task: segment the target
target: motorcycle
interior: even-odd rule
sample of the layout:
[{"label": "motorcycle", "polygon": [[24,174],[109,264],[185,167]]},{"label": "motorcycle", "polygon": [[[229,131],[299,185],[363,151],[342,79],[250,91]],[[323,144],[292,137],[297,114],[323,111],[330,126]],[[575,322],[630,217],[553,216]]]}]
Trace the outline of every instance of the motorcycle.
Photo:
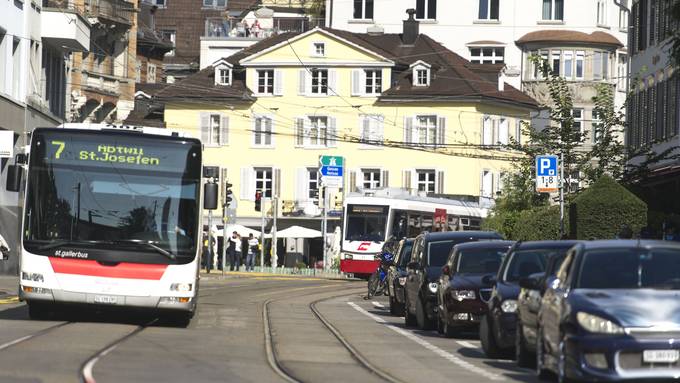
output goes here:
[{"label": "motorcycle", "polygon": [[393,264],[394,257],[394,253],[384,248],[380,254],[376,256],[376,259],[380,261],[377,270],[368,278],[368,293],[366,300],[376,295],[380,295],[386,292],[388,270],[389,266]]}]

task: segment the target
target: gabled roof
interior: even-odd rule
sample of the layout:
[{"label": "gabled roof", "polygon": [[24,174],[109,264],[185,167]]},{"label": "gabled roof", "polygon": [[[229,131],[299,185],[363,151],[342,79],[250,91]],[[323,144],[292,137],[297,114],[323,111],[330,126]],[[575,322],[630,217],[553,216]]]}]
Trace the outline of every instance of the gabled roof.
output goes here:
[{"label": "gabled roof", "polygon": [[156,98],[162,101],[181,100],[198,102],[215,100],[248,101],[254,100],[252,93],[245,84],[245,73],[242,71],[234,71],[232,78],[232,83],[228,86],[215,84],[215,72],[214,67],[210,66],[182,80],[172,84],[167,84],[167,86],[156,93]]}]

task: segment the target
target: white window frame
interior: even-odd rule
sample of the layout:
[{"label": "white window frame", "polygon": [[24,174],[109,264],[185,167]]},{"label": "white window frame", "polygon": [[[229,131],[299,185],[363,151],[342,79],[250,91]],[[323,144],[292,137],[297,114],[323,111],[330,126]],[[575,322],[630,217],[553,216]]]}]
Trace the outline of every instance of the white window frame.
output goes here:
[{"label": "white window frame", "polygon": [[314,57],[326,57],[326,43],[321,41],[314,41],[316,42],[312,42],[311,51],[311,56]]},{"label": "white window frame", "polygon": [[[330,70],[323,68],[314,68],[309,71],[309,84],[310,94],[316,96],[327,96],[329,93],[329,82]],[[325,92],[322,92],[324,86],[323,81],[323,73],[325,73]],[[313,81],[315,80],[315,76],[318,83],[315,87]]]},{"label": "white window frame", "polygon": [[159,32],[162,38],[163,37],[167,34],[170,36],[170,41],[172,42],[173,48],[172,50],[166,53],[165,54],[166,57],[170,57],[175,56],[176,44],[176,35],[177,31],[173,29],[161,29]]},{"label": "white window frame", "polygon": [[[489,169],[483,169],[480,175],[480,198],[494,199],[494,176],[493,172]],[[486,185],[487,181],[489,184],[487,189]]]},{"label": "white window frame", "polygon": [[[256,90],[255,88],[256,95],[265,95],[270,96],[274,95],[275,89],[275,81],[276,71],[273,69],[256,69]],[[261,92],[260,87],[260,81],[264,73],[264,78],[265,82],[264,86],[265,92]],[[269,87],[272,91],[266,91]]]},{"label": "white window frame", "polygon": [[[310,167],[306,169],[306,183],[305,187],[308,200],[312,201],[315,205],[319,205],[320,191],[320,179],[319,168]],[[312,178],[312,174],[314,174],[316,178]],[[312,188],[312,184],[314,184],[316,188]],[[312,194],[318,194],[318,197],[317,197]],[[317,193],[313,193],[314,190]]]},{"label": "white window frame", "polygon": [[[222,115],[218,113],[210,113],[208,117],[209,118],[208,135],[208,142],[204,144],[208,146],[219,146],[222,140],[220,136],[223,132],[222,127]],[[215,138],[215,133],[217,133],[217,138]],[[215,124],[216,120],[218,122]]]},{"label": "white window frame", "polygon": [[[414,171],[415,179],[415,190],[419,192],[423,191],[426,193],[437,193],[437,169],[422,169],[417,169]],[[426,176],[424,181],[420,180],[420,174],[425,174]],[[432,191],[428,190],[428,186],[431,184],[432,186]],[[425,190],[421,190],[421,184],[424,185]],[[429,175],[431,175],[433,179],[429,179]]]},{"label": "white window frame", "polygon": [[[303,137],[304,147],[321,148],[329,147],[330,136],[329,138],[330,122],[330,116],[306,116],[305,127]],[[320,126],[319,122],[325,119],[325,126]],[[316,134],[314,138],[311,136],[314,131]]]},{"label": "white window frame", "polygon": [[[376,114],[366,114],[359,117],[360,124],[359,128],[362,141],[378,142],[379,143],[383,141],[384,137],[384,116]],[[360,149],[383,149],[384,146],[366,143],[359,146]]]},{"label": "white window frame", "polygon": [[[411,142],[417,145],[422,145],[435,146],[439,144],[438,140],[439,136],[439,119],[437,115],[433,114],[423,114],[414,116],[413,120]],[[431,119],[435,121],[432,127],[428,122],[425,126],[421,125],[422,120],[431,120]],[[425,132],[425,142],[421,142],[421,132]],[[433,137],[429,137],[432,133]]]},{"label": "white window frame", "polygon": [[[233,83],[233,73],[232,66],[224,60],[220,60],[214,64],[214,85],[229,86]],[[228,70],[228,83],[224,83],[224,79],[222,75],[222,70]]]},{"label": "white window frame", "polygon": [[[432,16],[428,14],[429,7],[429,3],[432,1],[437,2],[437,0],[425,0],[423,1],[424,5],[423,13],[424,17],[421,18],[417,17],[417,13],[414,15],[415,19],[419,20],[428,21],[433,21],[437,19],[436,14],[435,17],[429,17]],[[437,4],[435,4],[435,13],[438,13],[436,7],[437,9]],[[414,8],[415,9],[417,10],[417,2]]]},{"label": "white window frame", "polygon": [[359,18],[355,17],[354,1],[352,1],[353,5],[352,12],[352,20],[360,20],[364,21],[371,20],[375,17],[375,0],[373,0],[371,4],[372,4],[373,9],[372,10],[373,16],[369,18],[365,15],[367,15],[366,9],[367,11],[367,0],[361,0],[361,17]]},{"label": "white window frame", "polygon": [[[583,80],[585,77],[585,51],[575,51],[574,72],[574,78],[578,80]],[[579,65],[580,63],[581,71],[580,76],[579,73]]]},{"label": "white window frame", "polygon": [[[573,123],[572,128],[573,128],[577,125],[577,123],[580,128],[580,132],[583,133],[584,131],[585,125],[584,127],[585,121],[585,114],[584,116],[585,110],[582,108],[573,108],[571,112],[573,119]],[[579,111],[580,116],[576,116],[574,112]]]},{"label": "white window frame", "polygon": [[617,57],[617,90],[621,92],[626,92],[627,70],[627,57],[625,53],[619,53]]},{"label": "white window frame", "polygon": [[591,126],[592,136],[591,134],[592,143],[595,144],[599,141],[599,137],[596,131],[597,126],[602,126],[603,122],[600,115],[599,111],[595,107],[592,111]]},{"label": "white window frame", "polygon": [[[553,49],[551,50],[550,51],[550,67],[553,74],[557,76],[561,76],[562,74],[562,51],[559,49]],[[557,68],[555,68],[556,63],[557,64]]]},{"label": "white window frame", "polygon": [[157,67],[154,63],[147,62],[147,71],[146,82],[149,83],[156,83],[156,77],[157,79],[156,72]]},{"label": "white window frame", "polygon": [[[209,8],[222,9],[226,8],[227,2],[227,0],[203,0],[202,3],[202,7],[205,8]],[[218,5],[218,2],[223,2],[224,4],[222,5]],[[209,4],[206,3],[211,3]]]},{"label": "white window frame", "polygon": [[563,77],[566,79],[573,79],[575,70],[575,55],[574,51],[570,50],[565,50],[563,53],[563,61],[562,65]]},{"label": "white window frame", "polygon": [[[364,69],[363,78],[364,79],[363,83],[364,85],[363,90],[365,95],[376,95],[382,93],[383,77],[383,73],[382,69]],[[379,76],[380,85],[376,85]],[[367,89],[370,87],[371,92],[367,92]],[[370,80],[372,83],[369,87],[369,82]]]},{"label": "white window frame", "polygon": [[[261,115],[257,114],[253,116],[253,133],[252,144],[253,148],[274,148],[274,138],[275,132],[273,116],[269,115]],[[262,129],[263,125],[262,124],[265,120],[269,122],[269,130]],[[270,143],[266,143],[268,137]],[[259,135],[260,143],[257,142]]]},{"label": "white window frame", "polygon": [[[542,0],[541,3],[541,20],[544,21],[564,21],[564,1],[568,1],[569,0],[549,0],[550,4],[550,14],[549,18],[545,18],[543,10],[544,4],[546,0]],[[561,1],[562,7],[562,17],[558,19],[559,18],[556,18],[557,9],[556,2]]]},{"label": "white window frame", "polygon": [[[255,167],[253,170],[254,191],[261,190],[263,198],[271,198],[273,193],[274,183],[274,168],[270,167]],[[258,183],[262,183],[262,186],[258,188]],[[269,178],[267,178],[266,172],[269,172]],[[261,177],[257,172],[262,172]],[[267,187],[267,183],[271,184]]]},{"label": "white window frame", "polygon": [[607,27],[607,10],[606,1],[604,0],[597,0],[597,25],[601,27]]},{"label": "white window frame", "polygon": [[619,7],[619,13],[618,24],[619,30],[623,32],[627,32],[628,29],[629,17],[627,9],[629,8],[628,4],[628,0],[621,0],[622,7]]},{"label": "white window frame", "polygon": [[[504,63],[505,51],[505,46],[483,46],[471,45],[473,46],[468,46],[470,54],[470,61],[473,63],[482,64],[491,64]],[[491,56],[486,56],[484,50],[487,49],[491,49]],[[473,50],[477,50],[475,49],[479,49],[479,55],[474,55]],[[499,56],[497,50],[502,50],[502,54]],[[491,61],[490,63],[486,63],[485,61]]]},{"label": "white window frame", "polygon": [[[593,51],[592,57],[593,57],[592,63],[593,73],[593,80],[597,81],[601,80],[605,81],[609,79],[609,61],[610,55],[608,51]],[[596,77],[596,74],[599,74],[599,77]],[[599,60],[595,59],[599,56]]]},{"label": "white window frame", "polygon": [[[373,190],[380,189],[383,183],[382,174],[382,169],[374,167],[367,167],[360,169],[361,180],[360,180],[362,188],[365,190]],[[366,175],[370,175],[368,180],[366,179]],[[366,185],[370,185],[367,187]]]},{"label": "white window frame", "polygon": [[[421,60],[414,62],[411,66],[412,72],[412,78],[413,86],[420,86],[425,87],[430,85],[431,77],[431,65]],[[421,70],[424,70],[426,74],[426,83],[421,83],[418,75]]]},{"label": "white window frame", "polygon": [[150,0],[151,4],[156,6],[159,8],[166,8],[168,0]]},{"label": "white window frame", "polygon": [[[484,21],[498,21],[500,18],[500,0],[479,0],[478,5],[478,16],[477,20]],[[494,2],[498,3],[496,5],[498,8],[498,18],[491,18],[491,11],[492,3]],[[485,17],[482,17],[481,12],[481,7],[482,3],[486,3],[486,5],[487,13]]]}]

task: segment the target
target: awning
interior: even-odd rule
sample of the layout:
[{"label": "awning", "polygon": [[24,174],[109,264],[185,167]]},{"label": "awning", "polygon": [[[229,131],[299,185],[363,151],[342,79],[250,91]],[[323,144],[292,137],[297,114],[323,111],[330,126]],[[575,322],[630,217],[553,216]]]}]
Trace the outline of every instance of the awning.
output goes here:
[{"label": "awning", "polygon": [[[312,229],[305,228],[300,226],[292,226],[288,228],[277,232],[277,239],[280,238],[319,238],[323,235],[320,231]],[[271,232],[265,235],[268,239],[272,237]]]},{"label": "awning", "polygon": [[[260,232],[238,224],[231,224],[226,227],[227,231],[227,235],[230,236],[235,231],[241,235],[241,237],[248,237],[252,233],[254,237],[259,238]],[[215,235],[219,237],[223,236],[223,231],[221,227],[216,226],[218,225],[213,225],[212,230]]]}]

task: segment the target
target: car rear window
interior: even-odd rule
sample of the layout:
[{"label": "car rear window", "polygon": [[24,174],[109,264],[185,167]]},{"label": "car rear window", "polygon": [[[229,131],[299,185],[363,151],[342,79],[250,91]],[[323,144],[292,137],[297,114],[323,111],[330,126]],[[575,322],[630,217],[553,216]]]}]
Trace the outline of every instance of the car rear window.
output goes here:
[{"label": "car rear window", "polygon": [[576,284],[578,288],[607,289],[629,289],[642,288],[671,289],[676,290],[680,289],[680,249],[653,249],[649,250],[635,248],[633,249],[607,249],[587,251],[584,256]]},{"label": "car rear window", "polygon": [[503,258],[507,252],[507,248],[501,249],[495,248],[497,249],[483,249],[467,250],[459,252],[458,262],[457,263],[455,272],[467,274],[493,274],[497,273]]},{"label": "car rear window", "polygon": [[525,278],[532,274],[542,272],[545,270],[548,258],[554,250],[536,249],[530,250],[521,250],[513,252],[510,259],[507,267],[503,275],[503,281],[508,282],[518,282],[521,278]]}]

